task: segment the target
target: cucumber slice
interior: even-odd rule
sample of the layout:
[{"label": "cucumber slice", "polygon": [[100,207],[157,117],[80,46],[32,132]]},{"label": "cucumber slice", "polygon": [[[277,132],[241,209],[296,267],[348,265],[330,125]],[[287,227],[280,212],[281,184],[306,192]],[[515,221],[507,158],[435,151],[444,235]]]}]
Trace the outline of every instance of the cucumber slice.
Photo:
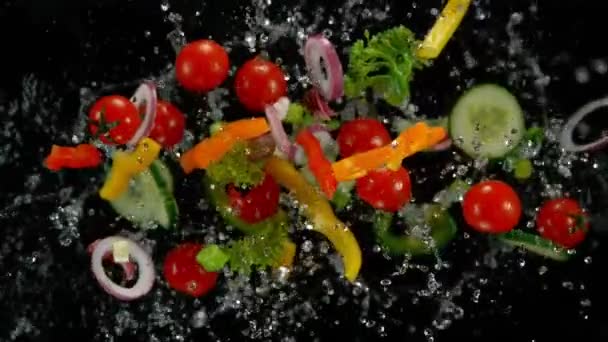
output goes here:
[{"label": "cucumber slice", "polygon": [[173,195],[173,180],[170,172],[166,165],[157,160],[152,163],[149,169],[139,174],[132,179],[128,190],[116,200],[110,202],[115,211],[121,216],[127,219],[136,225],[142,228],[153,228],[157,224],[165,228],[170,228],[176,225],[178,217],[178,209],[177,204]]},{"label": "cucumber slice", "polygon": [[514,230],[510,232],[500,235],[499,240],[513,247],[519,247],[544,257],[559,261],[566,261],[574,254],[572,249],[571,251],[556,245],[552,242],[537,235],[518,230]]},{"label": "cucumber slice", "polygon": [[502,157],[519,144],[525,133],[525,125],[523,112],[516,98],[504,88],[493,84],[484,84],[473,87],[460,97],[452,111],[449,120],[449,127],[450,135],[455,144],[468,155],[474,158],[483,157],[491,159]]}]

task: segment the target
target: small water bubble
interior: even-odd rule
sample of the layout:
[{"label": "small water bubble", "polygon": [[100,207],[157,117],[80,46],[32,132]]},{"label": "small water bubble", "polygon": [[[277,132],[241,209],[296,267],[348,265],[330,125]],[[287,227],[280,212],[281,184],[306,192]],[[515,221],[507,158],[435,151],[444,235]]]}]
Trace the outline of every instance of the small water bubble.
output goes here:
[{"label": "small water bubble", "polygon": [[585,67],[580,66],[582,67],[577,67],[575,70],[575,78],[577,82],[581,84],[588,83],[590,80],[590,75],[589,70]]},{"label": "small water bubble", "polygon": [[547,267],[543,265],[544,266],[540,266],[538,270],[538,274],[540,275],[544,275],[548,270],[548,268]]},{"label": "small water bubble", "polygon": [[574,284],[570,281],[566,281],[562,282],[562,287],[569,290],[573,290],[574,288]]},{"label": "small water bubble", "polygon": [[479,301],[481,294],[481,290],[479,289],[475,289],[472,296],[472,301],[475,303],[479,303]]},{"label": "small water bubble", "polygon": [[584,258],[585,265],[586,264],[591,264],[592,262],[592,257],[590,256],[588,256]]},{"label": "small water bubble", "polygon": [[164,12],[168,11],[170,7],[169,3],[166,1],[165,1],[161,3],[161,10]]},{"label": "small water bubble", "polygon": [[587,298],[585,298],[580,301],[580,305],[584,307],[590,307],[592,304],[591,300]]},{"label": "small water bubble", "polygon": [[313,248],[313,244],[310,240],[306,240],[302,245],[302,250],[307,253],[311,252]]}]

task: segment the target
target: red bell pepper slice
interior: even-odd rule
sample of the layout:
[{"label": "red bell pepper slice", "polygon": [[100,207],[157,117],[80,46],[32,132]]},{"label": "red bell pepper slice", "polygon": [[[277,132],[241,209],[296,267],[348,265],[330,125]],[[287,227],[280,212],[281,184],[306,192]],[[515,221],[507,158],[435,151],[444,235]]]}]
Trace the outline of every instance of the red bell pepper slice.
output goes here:
[{"label": "red bell pepper slice", "polygon": [[307,157],[310,170],[319,184],[321,189],[330,200],[333,196],[337,188],[337,181],[333,173],[331,162],[325,158],[321,145],[317,139],[310,130],[306,129],[300,132],[296,137],[296,142],[301,145]]},{"label": "red bell pepper slice", "polygon": [[90,144],[81,144],[73,147],[53,145],[50,153],[43,163],[49,170],[58,171],[64,168],[90,168],[99,166],[102,162],[102,154],[96,147]]}]

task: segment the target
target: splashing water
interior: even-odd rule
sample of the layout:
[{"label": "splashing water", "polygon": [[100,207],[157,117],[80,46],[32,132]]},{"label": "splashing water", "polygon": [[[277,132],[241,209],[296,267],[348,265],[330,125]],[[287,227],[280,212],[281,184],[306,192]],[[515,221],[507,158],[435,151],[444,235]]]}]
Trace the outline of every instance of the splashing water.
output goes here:
[{"label": "splashing water", "polygon": [[[36,165],[24,176],[24,189],[11,191],[0,212],[0,226],[8,226],[0,253],[1,278],[12,282],[6,291],[0,291],[0,309],[14,314],[7,319],[11,327],[7,337],[14,340],[22,336],[39,336],[53,321],[47,307],[62,305],[51,293],[74,293],[76,302],[86,303],[81,309],[82,325],[95,328],[95,339],[111,341],[117,336],[146,336],[149,341],[223,340],[229,335],[256,340],[266,340],[280,336],[282,341],[323,338],[321,330],[354,327],[354,333],[371,340],[400,333],[432,341],[458,321],[475,318],[475,307],[494,306],[508,317],[512,309],[507,299],[502,300],[500,293],[515,285],[508,279],[528,268],[542,279],[552,275],[552,265],[540,263],[520,251],[515,252],[483,242],[462,232],[456,248],[422,261],[387,256],[374,247],[372,265],[379,264],[377,273],[365,268],[357,282],[351,285],[339,277],[340,260],[325,241],[307,231],[304,222],[291,229],[299,246],[296,264],[287,281],[267,272],[258,272],[252,278],[236,275],[226,269],[216,291],[202,299],[185,298],[169,290],[159,274],[154,290],[139,303],[120,303],[111,299],[91,279],[85,247],[92,239],[118,232],[145,243],[160,271],[166,250],[189,236],[204,238],[207,244],[229,238],[219,228],[218,219],[204,199],[189,204],[182,198],[187,221],[179,232],[144,231],[133,235],[123,221],[114,219],[113,214],[88,202],[94,194],[101,175],[91,174],[73,179],[51,175]],[[576,155],[560,150],[555,140],[564,120],[543,117],[552,110],[547,90],[553,78],[545,72],[542,61],[527,45],[517,28],[535,17],[537,9],[531,6],[526,12],[512,13],[499,32],[508,38],[500,40],[480,34],[481,49],[450,50],[449,59],[463,59],[463,64],[448,66],[445,78],[453,79],[455,95],[477,82],[476,71],[503,74],[509,87],[522,90],[522,99],[534,99],[536,113],[527,113],[529,119],[546,127],[549,142],[542,153],[529,153],[537,173],[533,182],[519,185],[519,190],[530,194],[524,220],[532,222],[541,198],[564,195],[583,196],[579,183],[585,176],[580,170],[598,163],[587,153]],[[333,10],[321,7],[311,14],[305,3],[289,7],[272,0],[254,0],[244,13],[246,28],[224,44],[231,48],[244,47],[250,54],[265,53],[277,60],[276,45],[287,39],[300,49],[309,33],[322,32],[345,50],[359,35],[361,21],[382,27],[395,20],[391,6],[369,4],[361,0],[349,0]],[[73,144],[84,142],[87,109],[100,94],[131,88],[142,80],[129,80],[122,84],[95,83],[82,86],[79,93],[78,120],[65,124],[61,120],[62,101],[47,84],[33,76],[24,77],[22,98],[1,106],[9,119],[0,122],[0,167],[20,163],[25,142],[21,132],[39,134],[50,141],[59,139]],[[230,117],[231,89],[219,88],[194,104],[189,116],[198,126],[188,132],[186,141],[174,151],[176,157],[199,137],[210,122]],[[443,182],[459,177],[474,181],[489,169],[485,161],[462,161],[454,151],[435,173],[429,165],[411,166],[418,187],[422,188],[439,179]],[[173,28],[166,36],[176,53],[186,42],[182,15],[173,12],[172,3],[163,0],[160,8]],[[558,281],[562,289],[576,294],[581,317],[588,320],[593,304],[585,284],[564,276]],[[414,96],[399,115],[410,118],[421,118],[425,108],[444,107],[434,93]],[[182,98],[175,86],[174,67],[170,65],[155,77],[161,97],[180,102]],[[280,63],[289,76],[290,90],[308,88],[309,81],[302,60],[298,63]],[[478,34],[495,16],[490,10],[489,1],[476,1],[472,13],[473,34]],[[604,60],[594,59],[589,66],[573,70],[579,83],[589,82],[589,69],[602,76],[608,69]],[[428,9],[414,2],[405,17],[438,15],[438,9]],[[9,297],[24,298],[33,293],[41,293],[40,303],[15,306],[8,301]],[[346,105],[342,115],[348,118],[368,113],[363,103]],[[17,117],[34,114],[28,130],[21,129]],[[70,268],[77,268],[81,278],[67,280]],[[492,50],[493,63],[485,63],[482,52]],[[18,217],[30,211],[37,216],[24,221]],[[592,267],[592,257],[586,256],[580,264]],[[350,208],[345,215],[360,216],[356,208]],[[194,186],[184,179],[176,188]],[[98,220],[109,227],[103,229],[94,225]],[[75,260],[69,264],[59,261],[60,257]],[[464,260],[458,266],[449,260]],[[359,221],[370,221],[364,213]],[[42,150],[35,150],[38,155],[42,161]],[[67,274],[56,279],[54,274]]]}]

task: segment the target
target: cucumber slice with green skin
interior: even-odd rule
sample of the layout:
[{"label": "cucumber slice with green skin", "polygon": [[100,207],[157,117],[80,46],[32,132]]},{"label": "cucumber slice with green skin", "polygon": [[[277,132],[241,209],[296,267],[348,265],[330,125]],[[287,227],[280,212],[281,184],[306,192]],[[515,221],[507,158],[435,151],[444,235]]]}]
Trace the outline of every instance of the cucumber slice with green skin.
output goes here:
[{"label": "cucumber slice with green skin", "polygon": [[430,205],[425,211],[425,220],[431,228],[430,237],[433,241],[433,245],[418,237],[409,235],[398,235],[390,231],[393,219],[393,214],[378,211],[374,218],[374,228],[378,242],[390,254],[398,255],[405,254],[409,254],[415,256],[432,254],[436,250],[443,248],[455,237],[457,230],[457,225],[448,212],[437,205]]},{"label": "cucumber slice with green skin", "polygon": [[170,228],[176,226],[178,219],[178,209],[176,201],[173,195],[173,180],[170,172],[167,166],[160,161],[156,160],[150,165],[149,169],[139,174],[132,179],[128,190],[117,199],[110,202],[111,205],[118,214],[141,228],[153,228],[157,224],[165,228]]},{"label": "cucumber slice with green skin", "polygon": [[471,157],[476,158],[482,157],[490,159],[501,158],[520,143],[525,133],[525,125],[523,112],[516,98],[506,89],[494,84],[483,84],[472,88],[459,98],[449,117],[449,131],[454,144]]},{"label": "cucumber slice with green skin", "polygon": [[520,230],[513,230],[513,231],[503,234],[498,237],[500,241],[514,247],[519,247],[544,257],[559,261],[566,261],[574,254],[572,250],[565,249],[542,237],[535,234],[528,233]]}]

